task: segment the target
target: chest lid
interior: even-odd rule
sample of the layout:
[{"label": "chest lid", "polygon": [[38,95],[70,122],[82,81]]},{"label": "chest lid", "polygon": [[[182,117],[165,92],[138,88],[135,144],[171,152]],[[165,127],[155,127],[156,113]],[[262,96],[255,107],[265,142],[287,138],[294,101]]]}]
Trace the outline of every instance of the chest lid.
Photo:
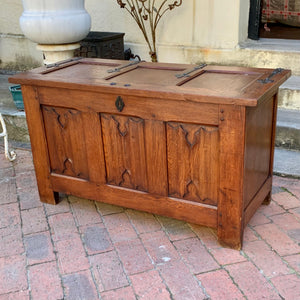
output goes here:
[{"label": "chest lid", "polygon": [[154,63],[130,61],[76,58],[72,60],[65,61],[46,67],[39,68],[25,73],[18,74],[10,78],[10,82],[30,85],[60,87],[65,88],[99,91],[107,93],[117,94],[119,93],[146,97],[167,98],[177,100],[229,104],[235,104],[249,106],[257,106],[257,101],[276,93],[278,88],[290,75],[290,71],[281,69],[266,69],[225,66],[216,66],[201,64],[197,65]]}]

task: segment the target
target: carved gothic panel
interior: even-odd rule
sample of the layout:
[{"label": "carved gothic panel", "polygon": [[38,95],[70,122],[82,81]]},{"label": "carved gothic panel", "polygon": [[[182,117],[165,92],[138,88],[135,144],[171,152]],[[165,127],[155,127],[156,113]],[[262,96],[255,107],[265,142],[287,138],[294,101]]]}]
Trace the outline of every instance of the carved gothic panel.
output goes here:
[{"label": "carved gothic panel", "polygon": [[76,110],[53,107],[43,106],[42,111],[45,122],[44,121],[45,126],[46,136],[50,160],[51,171],[58,174],[81,178],[88,179],[88,169],[84,134],[83,129],[82,113]]},{"label": "carved gothic panel", "polygon": [[217,127],[189,124],[168,122],[167,125],[167,147],[168,167],[169,195],[172,197],[181,198],[206,204],[217,205],[219,180],[219,132]]},{"label": "carved gothic panel", "polygon": [[101,114],[101,120],[104,149],[108,184],[144,191],[148,191],[146,163],[146,156],[144,138],[145,140],[144,133],[145,121],[138,118],[105,114]]}]

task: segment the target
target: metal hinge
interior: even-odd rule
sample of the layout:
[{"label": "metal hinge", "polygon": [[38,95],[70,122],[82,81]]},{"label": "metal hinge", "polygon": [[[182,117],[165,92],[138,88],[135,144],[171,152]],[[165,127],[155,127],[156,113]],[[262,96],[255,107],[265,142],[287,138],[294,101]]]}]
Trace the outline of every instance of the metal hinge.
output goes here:
[{"label": "metal hinge", "polygon": [[175,76],[178,78],[188,77],[190,76],[189,74],[197,70],[204,68],[204,67],[208,65],[204,63],[205,64],[198,65],[195,67],[193,69],[181,74],[176,74]]},{"label": "metal hinge", "polygon": [[133,65],[139,64],[140,62],[144,62],[142,61],[135,61],[128,64],[117,68],[107,70],[108,73],[111,73],[118,72],[122,69],[126,68]]},{"label": "metal hinge", "polygon": [[49,68],[58,67],[64,64],[72,62],[75,62],[82,59],[82,57],[77,57],[73,58],[66,60],[55,63],[49,64],[46,65],[46,68]]},{"label": "metal hinge", "polygon": [[278,68],[274,70],[267,78],[263,79],[260,79],[257,81],[263,84],[271,83],[275,81],[271,79],[271,78],[277,74],[279,74],[285,69],[281,68]]}]

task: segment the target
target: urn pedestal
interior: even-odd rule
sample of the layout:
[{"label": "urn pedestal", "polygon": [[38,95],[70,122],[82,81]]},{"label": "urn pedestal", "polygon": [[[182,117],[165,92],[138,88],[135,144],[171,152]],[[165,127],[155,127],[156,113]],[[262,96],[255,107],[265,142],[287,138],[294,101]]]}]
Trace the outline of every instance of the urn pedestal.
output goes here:
[{"label": "urn pedestal", "polygon": [[80,47],[79,41],[86,37],[90,30],[91,23],[91,19],[84,7],[84,0],[27,0],[23,0],[24,11],[20,19],[20,26],[25,36],[32,41],[38,44],[37,48],[43,51],[45,60],[44,61],[45,64],[50,64],[73,57],[74,50]]}]

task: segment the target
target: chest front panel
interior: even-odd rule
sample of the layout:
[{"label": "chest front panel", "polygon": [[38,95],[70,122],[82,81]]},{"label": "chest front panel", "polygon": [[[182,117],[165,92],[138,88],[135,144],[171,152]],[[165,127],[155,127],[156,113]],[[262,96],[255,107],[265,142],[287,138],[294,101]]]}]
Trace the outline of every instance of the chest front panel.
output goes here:
[{"label": "chest front panel", "polygon": [[[158,120],[149,120],[138,117],[104,113],[98,113],[100,138],[102,142],[98,146],[103,147],[102,151],[103,155],[102,160],[105,167],[106,184],[146,192],[217,206],[219,177],[219,131],[217,126],[176,122],[166,122]],[[51,168],[52,173],[89,180],[88,154],[93,152],[87,148],[89,144],[84,142],[88,124],[84,123],[86,113],[78,110],[47,106],[42,106],[43,115]]]}]

